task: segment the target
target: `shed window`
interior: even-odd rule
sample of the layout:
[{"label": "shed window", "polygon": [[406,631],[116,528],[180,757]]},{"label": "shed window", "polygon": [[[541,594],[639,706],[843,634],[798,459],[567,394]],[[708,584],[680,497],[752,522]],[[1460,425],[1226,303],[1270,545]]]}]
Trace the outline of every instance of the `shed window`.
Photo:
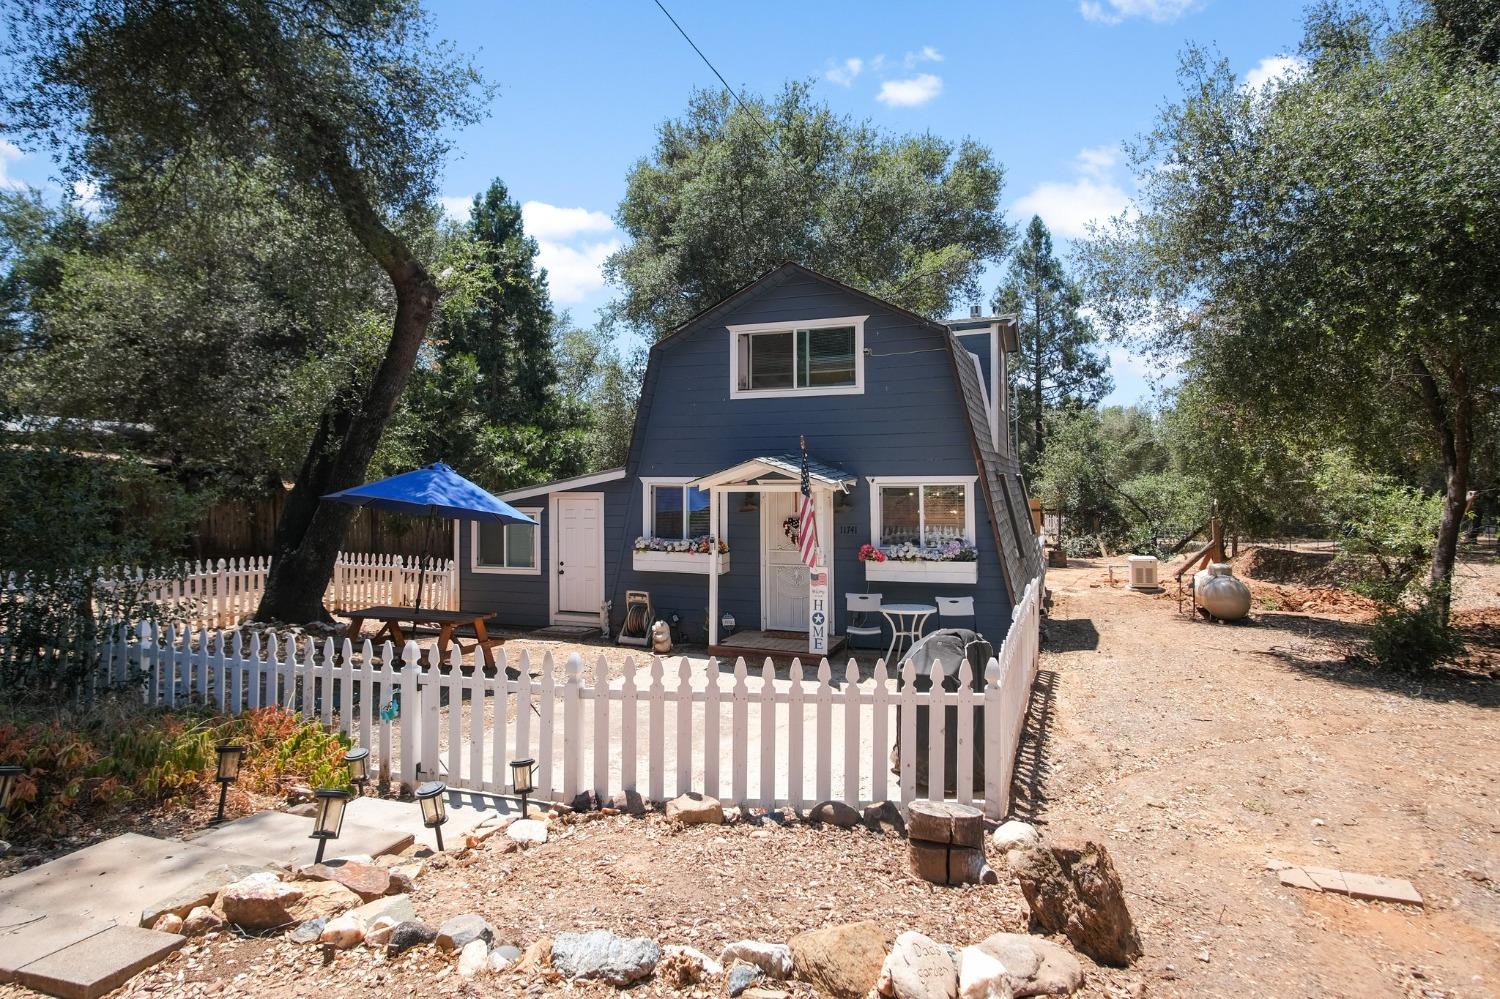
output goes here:
[{"label": "shed window", "polygon": [[[536,525],[522,523],[506,524],[494,522],[475,522],[472,526],[472,569],[478,572],[508,572],[531,573],[539,572],[540,558],[539,547],[540,535]],[[521,510],[535,519],[539,517],[541,510]]]}]

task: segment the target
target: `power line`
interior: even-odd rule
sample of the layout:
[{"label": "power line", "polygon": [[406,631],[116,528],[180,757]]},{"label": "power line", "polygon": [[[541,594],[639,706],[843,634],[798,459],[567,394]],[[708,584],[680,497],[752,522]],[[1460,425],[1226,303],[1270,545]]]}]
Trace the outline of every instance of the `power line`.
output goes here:
[{"label": "power line", "polygon": [[[782,152],[779,143],[773,133],[767,129],[768,122],[763,122],[763,117],[758,109],[752,109],[728,83],[725,77],[719,71],[660,0],[652,0],[678,32],[715,76],[724,88],[741,108],[746,112],[761,130],[778,154]],[[784,164],[783,165],[783,187],[785,187]]]}]

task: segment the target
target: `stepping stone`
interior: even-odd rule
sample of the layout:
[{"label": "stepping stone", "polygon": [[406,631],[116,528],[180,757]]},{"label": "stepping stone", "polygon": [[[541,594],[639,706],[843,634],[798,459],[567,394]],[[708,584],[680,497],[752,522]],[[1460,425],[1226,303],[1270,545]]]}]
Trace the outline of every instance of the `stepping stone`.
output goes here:
[{"label": "stepping stone", "polygon": [[0,881],[0,903],[53,916],[68,914],[86,916],[103,922],[137,926],[143,906],[188,887],[209,871],[228,864],[259,864],[249,856],[211,848],[205,844],[163,840],[131,833],[118,836]]},{"label": "stepping stone", "polygon": [[[264,811],[225,824],[193,838],[191,845],[238,853],[260,863],[296,867],[311,865],[316,857],[318,842],[310,838],[313,827],[313,819],[276,811]],[[325,859],[362,855],[373,857],[401,851],[413,842],[413,833],[406,831],[376,828],[351,822],[347,812],[339,839],[329,841],[325,851]]]},{"label": "stepping stone", "polygon": [[100,933],[114,925],[106,921],[84,916],[72,915],[49,916],[13,906],[0,905],[0,982],[12,982],[23,967]]},{"label": "stepping stone", "polygon": [[1425,902],[1410,881],[1400,879],[1314,867],[1291,867],[1282,868],[1278,873],[1281,884],[1313,891],[1338,893],[1358,898],[1423,906]]},{"label": "stepping stone", "polygon": [[95,999],[117,988],[139,972],[154,965],[186,942],[186,937],[128,926],[112,926],[23,966],[16,975],[16,981],[29,988],[67,999]]}]

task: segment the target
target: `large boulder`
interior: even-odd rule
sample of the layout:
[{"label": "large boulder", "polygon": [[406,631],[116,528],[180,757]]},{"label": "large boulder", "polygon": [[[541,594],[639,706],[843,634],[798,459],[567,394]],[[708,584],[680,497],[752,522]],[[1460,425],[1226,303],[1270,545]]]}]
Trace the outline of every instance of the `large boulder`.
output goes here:
[{"label": "large boulder", "polygon": [[143,908],[140,925],[148,928],[154,925],[164,914],[171,913],[186,919],[195,908],[202,907],[211,907],[222,889],[226,886],[257,874],[271,873],[263,867],[245,864],[227,864],[215,867],[196,878],[188,885],[171,894],[160,898]]},{"label": "large boulder", "polygon": [[718,961],[727,968],[737,960],[754,965],[771,977],[784,980],[792,977],[794,967],[791,950],[788,945],[751,940],[742,940],[724,946]]},{"label": "large boulder", "polygon": [[1041,995],[1068,995],[1080,988],[1083,982],[1083,969],[1077,958],[1062,947],[1046,939],[1028,935],[1001,932],[992,935],[971,949],[981,950],[999,960],[1005,966],[1007,982],[1016,999]]},{"label": "large boulder", "polygon": [[301,887],[281,882],[274,873],[258,873],[226,886],[220,894],[221,905],[227,921],[253,932],[274,929],[299,921],[293,913],[293,906],[304,896]]},{"label": "large boulder", "polygon": [[689,791],[666,803],[665,814],[668,819],[685,824],[722,824],[725,818],[723,807],[718,799]]},{"label": "large boulder", "polygon": [[655,941],[645,938],[620,938],[605,930],[597,930],[587,933],[559,933],[552,941],[550,962],[553,968],[567,977],[603,981],[617,987],[624,987],[649,976],[661,958],[661,949]]},{"label": "large boulder", "polygon": [[875,987],[876,993],[889,999],[957,999],[958,970],[952,950],[915,931],[908,931],[897,937],[881,968]]},{"label": "large boulder", "polygon": [[865,999],[879,977],[883,962],[895,939],[895,933],[884,924],[874,921],[865,921],[807,931],[792,938],[789,942],[794,968],[799,976],[815,985],[820,992],[836,999]]},{"label": "large boulder", "polygon": [[1103,965],[1126,966],[1141,956],[1142,946],[1124,899],[1123,886],[1103,844],[1086,840],[1068,840],[1009,852],[1007,862],[1018,881],[1035,920],[1047,931],[1064,933],[1076,949]]}]

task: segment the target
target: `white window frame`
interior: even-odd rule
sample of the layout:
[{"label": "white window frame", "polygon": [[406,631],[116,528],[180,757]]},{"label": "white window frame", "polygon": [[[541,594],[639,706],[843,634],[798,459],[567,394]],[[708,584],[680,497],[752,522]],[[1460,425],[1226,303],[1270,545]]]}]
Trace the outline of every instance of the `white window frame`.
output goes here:
[{"label": "white window frame", "polygon": [[882,487],[918,487],[919,497],[919,537],[925,537],[925,496],[920,487],[961,485],[965,487],[965,502],[964,535],[970,545],[978,545],[975,533],[975,490],[977,486],[977,476],[880,476],[866,478],[871,488],[870,511],[871,523],[870,544],[880,547],[882,507],[880,491]]},{"label": "white window frame", "polygon": [[[537,525],[533,529],[533,538],[532,567],[518,567],[483,565],[479,561],[480,542],[479,533],[481,522],[472,520],[470,543],[471,550],[470,571],[476,574],[521,575],[541,575],[542,569],[540,554],[540,545],[542,529],[541,520],[542,508],[516,508],[522,513],[537,521]],[[505,551],[508,557],[508,543]]]},{"label": "white window frame", "polygon": [[[677,486],[683,490],[684,535],[680,540],[686,540],[691,536],[687,534],[687,505],[686,488],[700,477],[694,476],[666,476],[664,477],[641,477],[642,493],[642,537],[658,537],[654,533],[654,506],[652,502],[651,491],[653,487],[664,486]],[[713,530],[711,525],[710,534],[722,540],[722,530]]]},{"label": "white window frame", "polygon": [[[731,399],[772,398],[794,396],[802,397],[864,394],[865,379],[864,325],[869,316],[864,315],[800,321],[726,326],[729,335],[729,386]],[[854,350],[855,384],[845,386],[796,387],[797,352],[795,334],[793,338],[793,385],[787,388],[767,389],[740,389],[739,339],[746,335],[784,333],[838,327],[854,327]]]}]

